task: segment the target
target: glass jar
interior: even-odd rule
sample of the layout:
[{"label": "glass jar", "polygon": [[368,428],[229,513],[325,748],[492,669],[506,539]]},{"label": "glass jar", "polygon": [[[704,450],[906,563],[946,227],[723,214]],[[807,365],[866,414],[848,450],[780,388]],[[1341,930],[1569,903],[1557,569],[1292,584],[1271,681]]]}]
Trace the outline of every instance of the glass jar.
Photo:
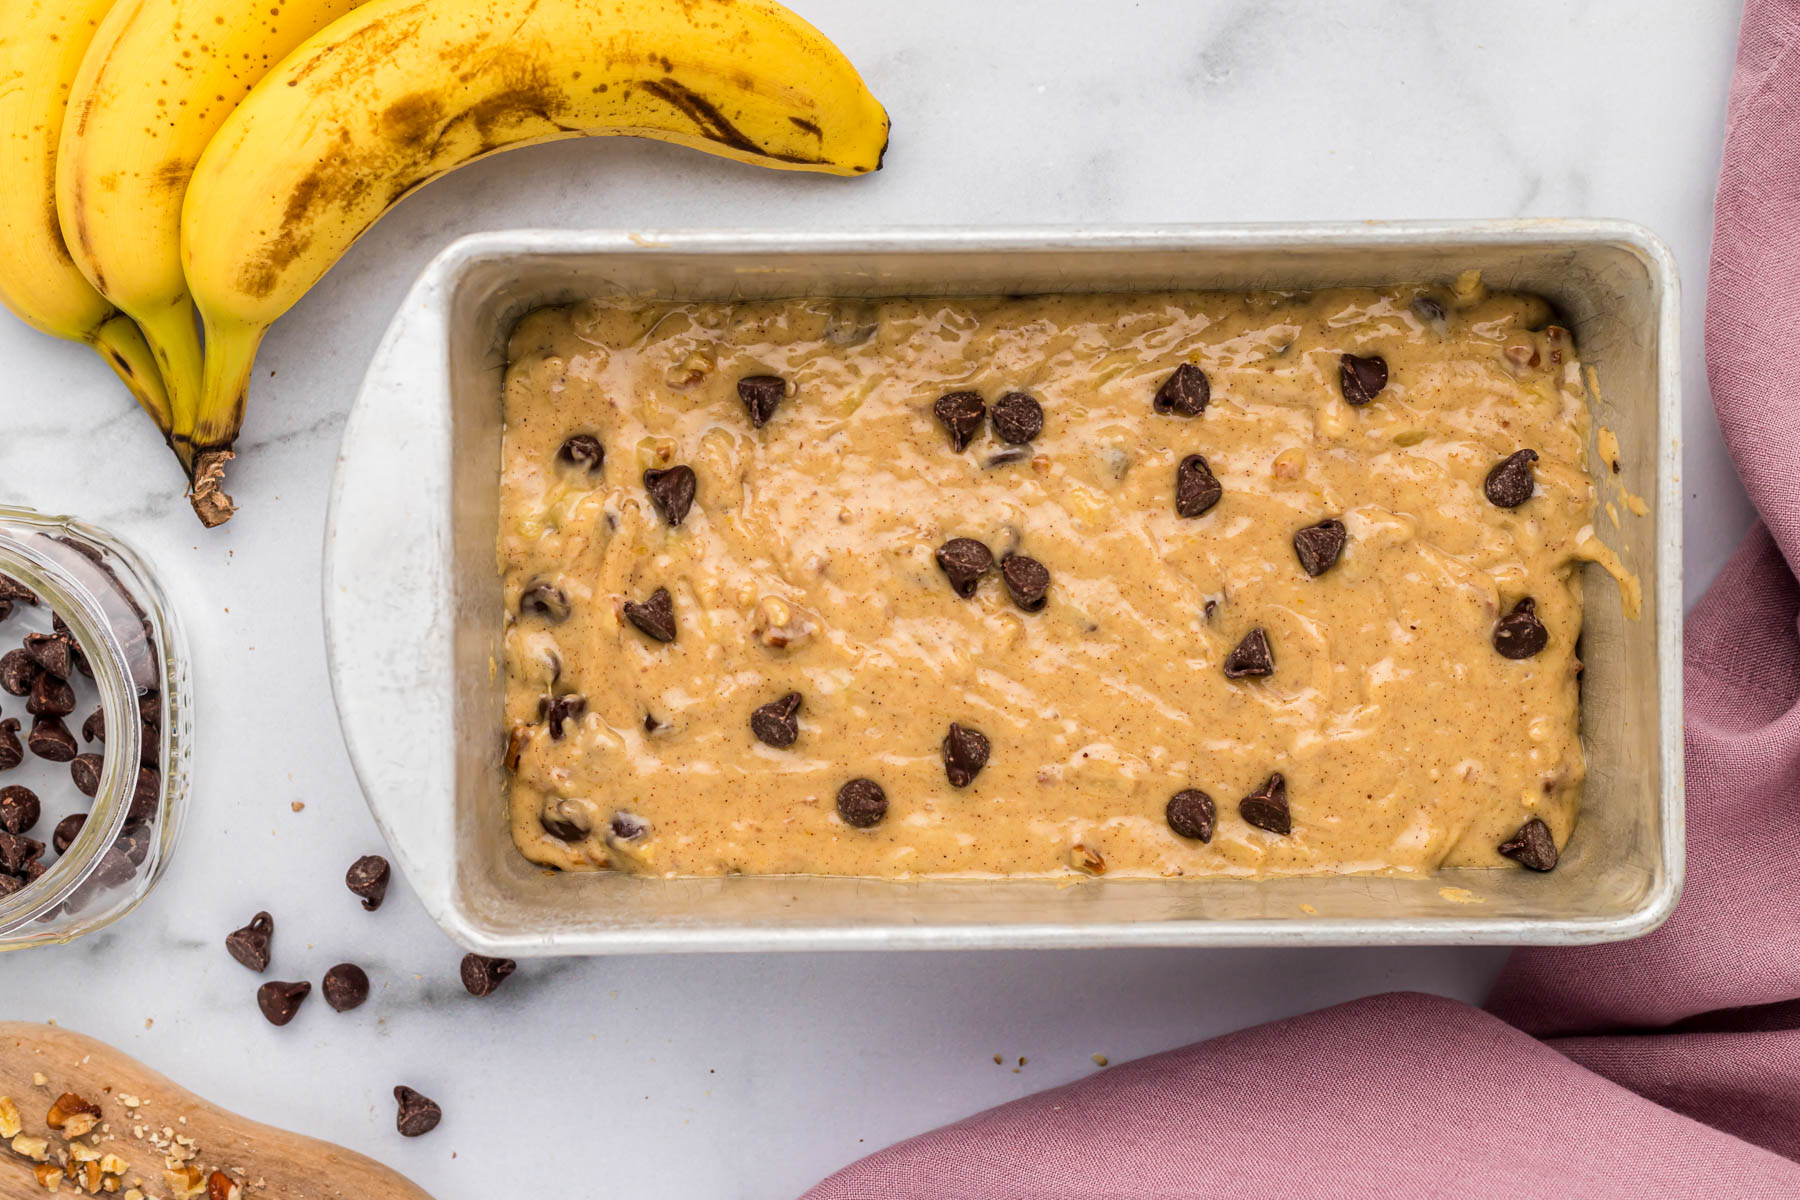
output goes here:
[{"label": "glass jar", "polygon": [[0,505],[0,610],[0,666],[0,951],[67,940],[101,928],[129,912],[147,895],[167,865],[185,807],[192,744],[189,660],[183,633],[153,575],[135,552],[109,534],[83,522]]}]

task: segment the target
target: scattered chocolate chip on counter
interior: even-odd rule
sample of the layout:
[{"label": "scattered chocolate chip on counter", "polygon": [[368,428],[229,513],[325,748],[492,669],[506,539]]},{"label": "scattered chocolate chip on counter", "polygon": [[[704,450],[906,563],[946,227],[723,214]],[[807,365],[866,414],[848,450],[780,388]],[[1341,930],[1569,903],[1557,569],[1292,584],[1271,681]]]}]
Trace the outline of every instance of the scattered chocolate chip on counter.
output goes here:
[{"label": "scattered chocolate chip on counter", "polygon": [[18,737],[20,722],[15,718],[0,719],[0,770],[8,770],[18,767],[24,760],[25,750]]},{"label": "scattered chocolate chip on counter", "polygon": [[356,860],[348,870],[345,879],[347,888],[362,899],[362,906],[367,911],[373,912],[379,909],[387,893],[391,875],[391,869],[388,860],[379,855],[365,855]]},{"label": "scattered chocolate chip on counter", "polygon": [[1160,414],[1192,417],[1203,413],[1210,400],[1210,383],[1203,371],[1193,363],[1182,363],[1160,385],[1153,398],[1153,410]]},{"label": "scattered chocolate chip on counter", "polygon": [[1513,837],[1499,846],[1497,851],[1503,856],[1509,858],[1534,871],[1547,873],[1557,865],[1559,857],[1554,838],[1547,824],[1539,818],[1533,817],[1524,823]]},{"label": "scattered chocolate chip on counter", "polygon": [[1214,832],[1216,816],[1214,801],[1205,791],[1189,788],[1174,793],[1166,805],[1165,818],[1171,830],[1181,837],[1209,843]]},{"label": "scattered chocolate chip on counter", "polygon": [[974,595],[981,579],[994,565],[994,556],[985,544],[975,539],[958,536],[946,542],[936,551],[935,557],[938,565],[949,581],[953,591],[966,600]]},{"label": "scattered chocolate chip on counter", "polygon": [[1327,571],[1338,562],[1347,541],[1347,531],[1342,522],[1334,518],[1327,518],[1314,525],[1301,528],[1293,535],[1293,543],[1298,560],[1307,576],[1315,578]]},{"label": "scattered chocolate chip on counter", "polygon": [[76,702],[74,690],[67,680],[43,671],[38,678],[28,699],[26,710],[29,715],[61,717],[73,712]]},{"label": "scattered chocolate chip on counter", "polygon": [[326,1002],[335,1012],[346,1012],[361,1006],[367,999],[370,993],[370,981],[365,971],[355,964],[346,962],[335,965],[327,970],[321,981],[321,992]]},{"label": "scattered chocolate chip on counter", "polygon": [[783,379],[770,375],[756,375],[740,379],[737,384],[737,391],[753,428],[761,428],[769,421],[786,395],[786,385]]},{"label": "scattered chocolate chip on counter", "polygon": [[78,745],[75,738],[57,715],[37,716],[26,741],[33,754],[48,761],[59,763],[71,762],[78,754]]},{"label": "scattered chocolate chip on counter", "polygon": [[244,966],[258,973],[265,971],[270,962],[274,925],[271,915],[265,911],[257,912],[249,923],[229,934],[225,940],[225,945],[230,956]]},{"label": "scattered chocolate chip on counter", "polygon": [[1484,480],[1484,494],[1493,505],[1503,508],[1513,508],[1523,504],[1533,495],[1536,486],[1534,464],[1540,457],[1534,449],[1522,449],[1508,456],[1491,469]]},{"label": "scattered chocolate chip on counter", "polygon": [[470,952],[464,956],[460,965],[460,975],[464,988],[471,996],[486,997],[498,989],[517,969],[517,962],[509,958],[484,956]]},{"label": "scattered chocolate chip on counter", "polygon": [[1519,600],[1509,613],[1497,622],[1493,635],[1493,644],[1497,652],[1507,659],[1520,660],[1533,657],[1543,650],[1548,642],[1548,631],[1536,614],[1535,600],[1529,596]]},{"label": "scattered chocolate chip on counter", "polygon": [[883,821],[888,809],[888,798],[880,785],[868,778],[855,778],[844,784],[837,793],[836,804],[839,815],[851,827],[861,829],[871,828]]},{"label": "scattered chocolate chip on counter", "polygon": [[978,432],[986,414],[986,405],[978,393],[971,391],[958,391],[942,395],[933,405],[933,413],[949,434],[953,450],[959,453],[965,450]]},{"label": "scattered chocolate chip on counter", "polygon": [[753,711],[749,725],[755,737],[764,744],[777,749],[787,749],[796,743],[798,733],[797,715],[804,701],[800,692],[789,692],[778,699],[764,704]]},{"label": "scattered chocolate chip on counter", "polygon": [[28,696],[43,669],[22,649],[13,649],[0,657],[0,689],[14,696]]},{"label": "scattered chocolate chip on counter", "polygon": [[65,853],[79,835],[87,819],[85,814],[71,813],[59,820],[52,832],[51,846],[59,855]]},{"label": "scattered chocolate chip on counter", "polygon": [[401,1084],[393,1089],[397,1104],[396,1127],[401,1136],[417,1137],[433,1131],[441,1121],[442,1111],[438,1104],[410,1087]]},{"label": "scattered chocolate chip on counter", "polygon": [[23,834],[29,832],[41,817],[41,803],[35,792],[26,786],[14,785],[0,788],[0,830],[12,834]]},{"label": "scattered chocolate chip on counter", "polygon": [[952,722],[943,744],[943,755],[948,781],[955,788],[966,788],[988,762],[991,746],[988,738],[978,730]]},{"label": "scattered chocolate chip on counter", "polygon": [[1012,554],[1001,561],[1002,577],[1015,604],[1024,611],[1036,612],[1044,608],[1051,579],[1050,571],[1040,561],[1027,556]]},{"label": "scattered chocolate chip on counter", "polygon": [[1223,669],[1227,678],[1238,679],[1271,675],[1274,671],[1273,655],[1265,630],[1258,626],[1244,636],[1224,660]]},{"label": "scattered chocolate chip on counter", "polygon": [[656,508],[670,527],[679,527],[689,512],[697,491],[697,478],[695,472],[687,465],[678,465],[665,469],[648,468],[642,476],[645,489]]},{"label": "scattered chocolate chip on counter", "polygon": [[101,754],[83,753],[74,757],[69,763],[71,778],[78,791],[91,799],[97,795],[101,778],[104,759]]},{"label": "scattered chocolate chip on counter", "polygon": [[993,406],[990,420],[995,433],[1003,442],[1016,446],[1028,444],[1041,433],[1044,421],[1042,406],[1038,400],[1024,392],[1013,391],[1002,395]]},{"label": "scattered chocolate chip on counter", "polygon": [[1198,454],[1190,454],[1182,459],[1178,465],[1176,475],[1175,504],[1178,515],[1184,518],[1198,518],[1216,505],[1222,497],[1222,485],[1212,473],[1205,458]]},{"label": "scattered chocolate chip on counter", "polygon": [[1380,356],[1362,356],[1346,353],[1340,359],[1339,377],[1340,387],[1344,400],[1351,405],[1359,407],[1370,403],[1388,384],[1388,369],[1385,359]]},{"label": "scattered chocolate chip on counter", "polygon": [[1250,825],[1280,835],[1291,834],[1291,817],[1284,776],[1278,772],[1269,776],[1261,787],[1241,800],[1239,806],[1240,815]]},{"label": "scattered chocolate chip on counter", "polygon": [[311,991],[312,984],[307,981],[269,981],[258,987],[257,1002],[260,1010],[269,1023],[278,1027],[284,1026],[292,1020]]}]

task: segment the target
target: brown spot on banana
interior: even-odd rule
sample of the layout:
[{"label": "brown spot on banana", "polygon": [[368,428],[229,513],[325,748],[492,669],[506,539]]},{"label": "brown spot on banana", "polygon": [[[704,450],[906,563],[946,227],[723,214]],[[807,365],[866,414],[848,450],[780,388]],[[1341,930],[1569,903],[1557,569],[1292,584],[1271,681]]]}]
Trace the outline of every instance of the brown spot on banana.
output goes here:
[{"label": "brown spot on banana", "polygon": [[736,150],[788,162],[800,163],[817,162],[817,158],[773,152],[764,149],[741,132],[710,100],[673,79],[639,81],[638,86],[650,94],[678,109],[694,123],[701,136]]}]

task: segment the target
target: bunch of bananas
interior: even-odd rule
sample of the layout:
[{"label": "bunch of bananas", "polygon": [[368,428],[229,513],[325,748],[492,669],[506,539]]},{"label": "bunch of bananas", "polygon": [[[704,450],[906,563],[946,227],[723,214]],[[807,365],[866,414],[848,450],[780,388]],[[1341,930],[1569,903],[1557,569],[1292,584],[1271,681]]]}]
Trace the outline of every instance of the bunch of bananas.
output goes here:
[{"label": "bunch of bananas", "polygon": [[208,527],[227,521],[235,509],[221,482],[242,422],[253,360],[263,335],[387,209],[415,188],[467,162],[517,145],[587,135],[649,136],[766,167],[855,175],[877,170],[887,143],[888,118],[846,58],[814,28],[769,0],[206,0],[7,0],[0,51],[0,301],[42,331],[94,345],[157,423],[188,477],[194,510]]}]

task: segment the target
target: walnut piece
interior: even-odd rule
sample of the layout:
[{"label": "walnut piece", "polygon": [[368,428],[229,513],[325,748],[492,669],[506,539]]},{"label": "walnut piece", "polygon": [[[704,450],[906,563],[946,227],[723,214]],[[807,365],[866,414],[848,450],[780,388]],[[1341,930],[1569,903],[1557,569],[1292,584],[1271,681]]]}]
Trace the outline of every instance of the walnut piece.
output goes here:
[{"label": "walnut piece", "polygon": [[63,1178],[63,1172],[61,1168],[52,1163],[43,1163],[33,1167],[33,1172],[38,1184],[50,1192],[58,1191]]},{"label": "walnut piece", "polygon": [[13,1151],[27,1158],[40,1162],[47,1161],[49,1150],[49,1141],[44,1138],[21,1133],[12,1138],[10,1144]]},{"label": "walnut piece", "polygon": [[206,1177],[199,1168],[189,1165],[185,1165],[164,1171],[164,1180],[171,1194],[172,1200],[191,1200],[205,1195],[207,1188]]},{"label": "walnut piece", "polygon": [[87,1135],[98,1124],[101,1111],[99,1107],[73,1093],[65,1092],[53,1103],[46,1116],[46,1124],[70,1140]]},{"label": "walnut piece", "polygon": [[16,1104],[10,1097],[0,1096],[0,1138],[9,1139],[17,1136],[22,1130],[22,1120]]},{"label": "walnut piece", "polygon": [[1073,868],[1087,874],[1097,876],[1103,874],[1106,870],[1105,860],[1099,852],[1080,843],[1076,843],[1070,848],[1070,863]]},{"label": "walnut piece", "polygon": [[215,1171],[208,1177],[207,1190],[207,1200],[240,1200],[243,1191],[239,1184],[221,1171]]}]

